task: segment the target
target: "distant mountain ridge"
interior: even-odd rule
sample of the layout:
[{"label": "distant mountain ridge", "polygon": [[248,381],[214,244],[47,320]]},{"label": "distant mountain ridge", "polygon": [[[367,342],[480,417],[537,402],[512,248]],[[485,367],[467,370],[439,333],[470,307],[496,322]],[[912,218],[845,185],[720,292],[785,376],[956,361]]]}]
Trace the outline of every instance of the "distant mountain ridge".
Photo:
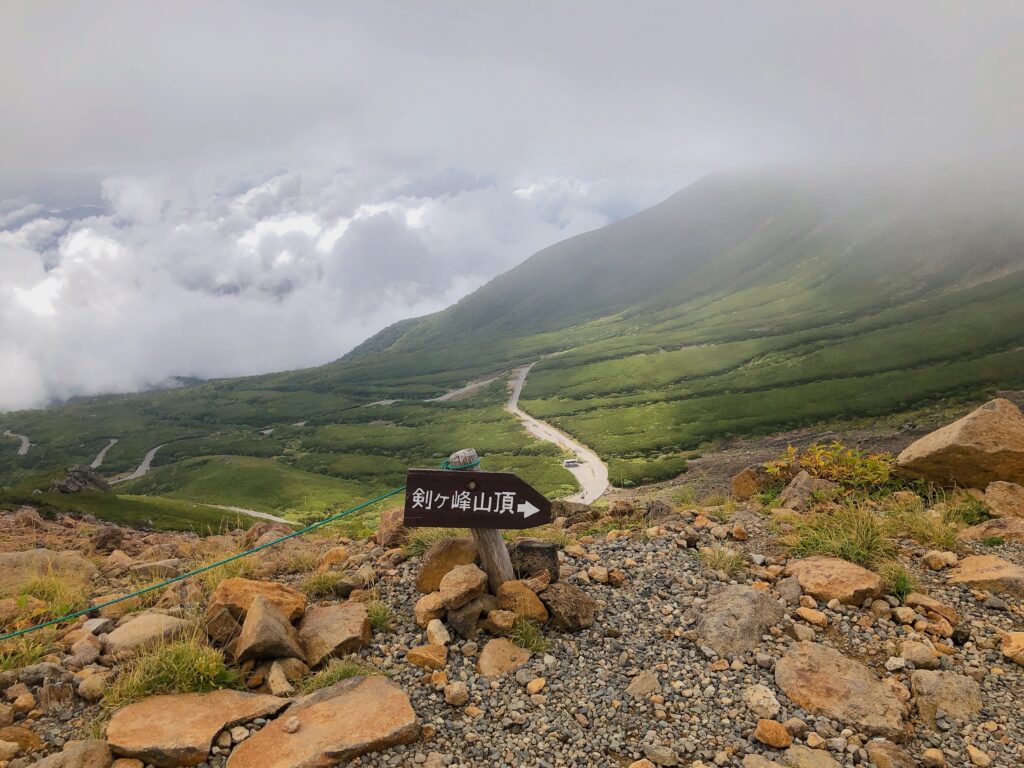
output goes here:
[{"label": "distant mountain ridge", "polygon": [[[985,398],[995,390],[1024,388],[1024,210],[1018,206],[1022,184],[1011,177],[948,173],[896,181],[856,174],[733,173],[710,175],[652,208],[606,227],[551,245],[442,312],[393,324],[336,361],[316,368],[204,383],[146,395],[88,399],[47,411],[9,414],[0,426],[30,437],[33,447],[26,458],[0,452],[0,480],[89,461],[112,436],[120,439],[104,462],[111,472],[132,469],[147,449],[164,442],[153,475],[125,490],[257,508],[231,484],[269,477],[287,464],[287,486],[295,490],[264,506],[269,513],[292,509],[304,483],[315,487],[325,503],[399,480],[401,467],[445,456],[464,442],[490,452],[503,466],[545,477],[551,488],[565,481],[550,450],[522,437],[515,421],[501,411],[505,376],[464,401],[423,403],[447,390],[534,363],[520,405],[575,436],[608,460],[613,483],[641,483],[673,476],[707,443],[814,424],[836,424]],[[363,403],[398,399],[396,405],[367,409]]]}]

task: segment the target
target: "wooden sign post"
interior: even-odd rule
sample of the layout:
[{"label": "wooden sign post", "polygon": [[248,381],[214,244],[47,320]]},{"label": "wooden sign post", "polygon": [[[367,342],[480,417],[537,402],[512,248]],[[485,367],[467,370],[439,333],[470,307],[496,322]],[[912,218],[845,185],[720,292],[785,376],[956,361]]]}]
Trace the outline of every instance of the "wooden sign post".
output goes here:
[{"label": "wooden sign post", "polygon": [[410,469],[407,476],[406,497],[403,524],[412,527],[469,527],[494,593],[505,582],[515,578],[508,550],[501,535],[500,529],[521,529],[547,524],[551,519],[551,503],[541,494],[512,473],[475,471],[480,462],[474,449],[464,449],[451,455],[444,470]]}]

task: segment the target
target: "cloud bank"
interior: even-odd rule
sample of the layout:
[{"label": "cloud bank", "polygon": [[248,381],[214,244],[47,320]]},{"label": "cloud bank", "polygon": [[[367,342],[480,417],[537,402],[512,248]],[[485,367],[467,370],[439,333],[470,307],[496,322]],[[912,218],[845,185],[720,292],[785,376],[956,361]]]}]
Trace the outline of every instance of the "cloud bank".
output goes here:
[{"label": "cloud bank", "polygon": [[353,173],[305,174],[290,172],[247,183],[235,180],[202,187],[169,177],[117,177],[103,182],[103,207],[62,214],[22,200],[0,205],[0,410],[27,408],[79,394],[134,391],[162,384],[175,376],[218,377],[250,374],[319,364],[336,358],[374,332],[399,319],[439,310],[550,242],[603,225],[622,204],[608,184],[556,177],[507,182],[448,172],[399,181],[358,178]]}]

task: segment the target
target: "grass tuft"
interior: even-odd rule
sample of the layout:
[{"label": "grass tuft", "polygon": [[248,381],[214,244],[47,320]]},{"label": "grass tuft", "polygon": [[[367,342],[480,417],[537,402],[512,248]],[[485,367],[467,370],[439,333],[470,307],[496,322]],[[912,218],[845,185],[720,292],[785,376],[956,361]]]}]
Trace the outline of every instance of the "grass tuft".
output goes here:
[{"label": "grass tuft", "polygon": [[519,617],[514,624],[510,636],[513,643],[536,654],[544,653],[550,647],[550,643],[545,637],[541,626],[536,622],[525,617]]},{"label": "grass tuft", "polygon": [[348,585],[350,576],[348,572],[344,571],[328,571],[309,573],[300,583],[299,588],[310,600],[328,599],[334,597],[343,597],[343,585]]},{"label": "grass tuft", "polygon": [[360,676],[385,675],[384,672],[358,659],[337,659],[331,661],[328,665],[303,681],[298,690],[299,695],[306,695],[331,686],[346,679]]},{"label": "grass tuft", "polygon": [[889,530],[886,520],[874,514],[871,510],[850,504],[833,511],[813,512],[803,516],[795,515],[789,517],[787,521],[791,523],[793,529],[779,540],[794,556],[807,557],[816,555],[838,557],[866,567],[873,567],[891,559],[895,553],[895,546],[888,537]]},{"label": "grass tuft", "polygon": [[717,572],[722,572],[730,576],[741,574],[745,567],[745,560],[743,554],[726,546],[718,545],[718,546],[702,548],[698,553],[701,563],[706,569]]},{"label": "grass tuft", "polygon": [[998,536],[991,536],[983,539],[981,543],[987,547],[993,547],[1002,546],[1005,542],[1003,538]]},{"label": "grass tuft", "polygon": [[302,574],[311,572],[316,568],[318,561],[316,554],[306,550],[293,551],[275,562],[270,575],[274,576]]},{"label": "grass tuft", "polygon": [[909,594],[917,590],[918,582],[914,574],[899,561],[894,559],[880,565],[878,571],[890,593],[896,597],[902,602]]},{"label": "grass tuft", "polygon": [[943,512],[943,518],[949,525],[969,527],[980,524],[993,518],[983,502],[971,497],[965,497],[954,503],[947,504]]},{"label": "grass tuft", "polygon": [[944,515],[931,511],[926,511],[919,498],[917,503],[904,501],[891,497],[886,502],[883,509],[892,533],[909,538],[921,544],[935,548],[954,549],[957,542],[957,529]]},{"label": "grass tuft", "polygon": [[372,626],[374,631],[379,631],[386,632],[392,630],[392,612],[390,606],[382,600],[378,599],[373,599],[368,601],[364,604]]},{"label": "grass tuft", "polygon": [[[250,557],[238,559],[204,572],[197,577],[208,592],[212,592],[221,582],[229,578],[239,578],[254,579],[259,577],[257,562]],[[223,555],[196,566],[200,567],[221,560]]]},{"label": "grass tuft", "polygon": [[445,528],[414,528],[403,547],[410,556],[420,556],[440,540],[451,537],[465,536],[467,532],[463,529]]},{"label": "grass tuft", "polygon": [[48,654],[55,640],[55,634],[44,631],[26,635],[0,643],[0,671],[16,670],[37,663]]},{"label": "grass tuft", "polygon": [[62,616],[82,609],[88,606],[89,599],[83,583],[79,578],[52,572],[36,575],[24,583],[18,591],[18,598],[35,598],[47,604],[46,613],[54,617]]},{"label": "grass tuft", "polygon": [[197,635],[191,638],[164,643],[135,657],[124,666],[116,679],[105,693],[103,703],[106,708],[115,709],[150,696],[160,694],[199,692],[238,687],[240,682],[239,674],[227,666],[223,652],[210,646]]}]

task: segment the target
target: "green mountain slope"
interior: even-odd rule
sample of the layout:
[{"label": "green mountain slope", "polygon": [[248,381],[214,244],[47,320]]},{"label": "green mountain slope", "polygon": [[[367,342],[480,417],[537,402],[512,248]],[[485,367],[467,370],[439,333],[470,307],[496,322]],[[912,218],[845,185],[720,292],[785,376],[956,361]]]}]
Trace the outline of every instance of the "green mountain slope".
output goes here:
[{"label": "green mountain slope", "polygon": [[[527,411],[572,433],[609,460],[613,481],[637,482],[678,472],[682,457],[719,438],[904,411],[952,399],[977,399],[996,389],[1024,385],[1024,215],[1016,182],[951,174],[896,183],[848,176],[825,180],[785,174],[725,174],[706,178],[637,216],[549,247],[441,313],[396,324],[334,363],[306,370],[216,382],[155,394],[91,399],[44,411],[6,414],[0,422],[36,443],[26,458],[0,451],[0,480],[10,481],[91,458],[110,436],[121,440],[108,456],[110,471],[129,470],[151,446],[173,440],[157,456],[158,471],[124,490],[226,504],[248,497],[238,489],[238,464],[201,461],[200,456],[249,457],[288,469],[279,473],[285,491],[266,490],[259,508],[295,513],[366,495],[399,480],[403,466],[435,460],[469,443],[550,489],[570,489],[573,480],[559,468],[557,450],[530,439],[502,409],[503,383],[499,380],[469,399],[442,403],[416,402],[472,381],[535,362],[521,402]],[[304,498],[295,472],[318,474]],[[364,409],[365,402],[396,398],[402,402]],[[270,471],[255,462],[249,472]]]}]

